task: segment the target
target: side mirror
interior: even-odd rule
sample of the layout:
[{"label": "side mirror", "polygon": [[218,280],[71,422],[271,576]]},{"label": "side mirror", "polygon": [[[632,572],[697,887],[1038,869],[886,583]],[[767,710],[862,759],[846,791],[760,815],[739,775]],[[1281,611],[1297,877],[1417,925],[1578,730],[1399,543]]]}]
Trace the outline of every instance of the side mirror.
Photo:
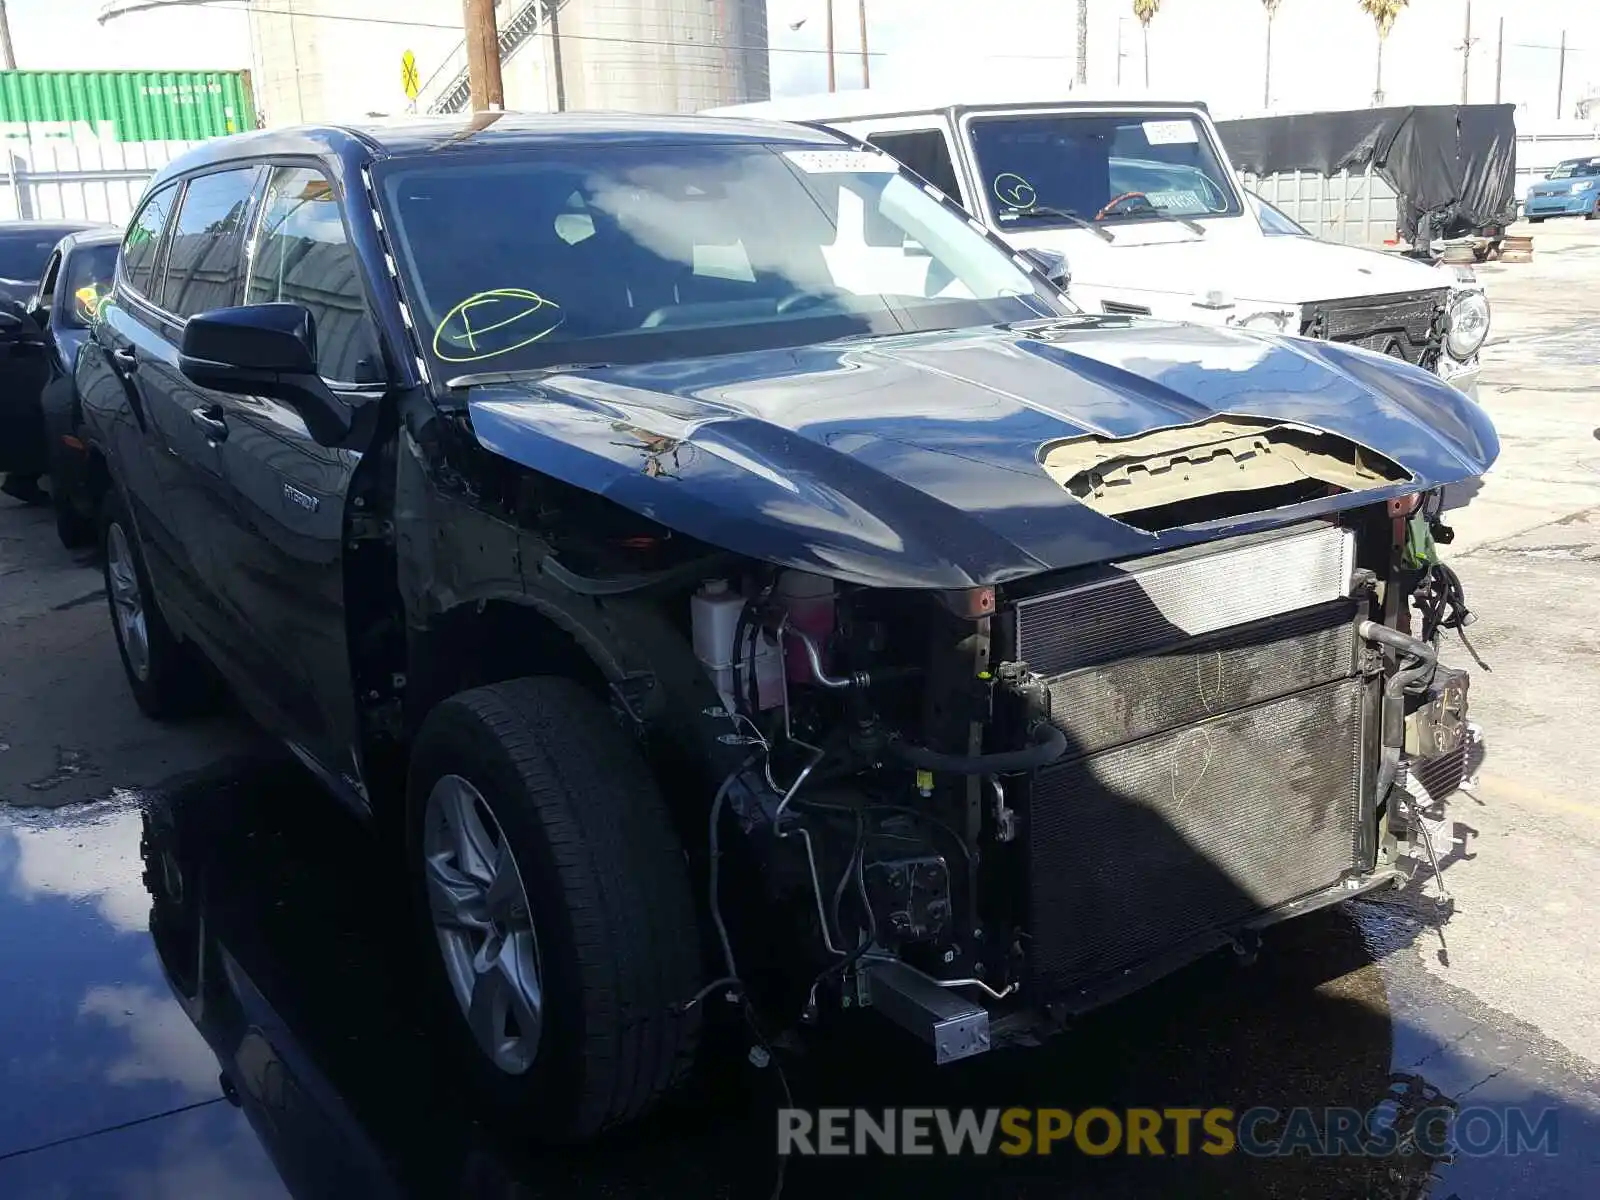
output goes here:
[{"label": "side mirror", "polygon": [[213,310],[190,317],[185,325],[178,364],[185,377],[200,387],[232,394],[255,394],[282,400],[299,413],[317,443],[336,446],[348,435],[354,419],[350,406],[336,396],[316,372],[316,325],[308,309],[293,303],[275,303]]},{"label": "side mirror", "polygon": [[1071,280],[1070,266],[1066,255],[1058,251],[1038,247],[1022,249],[1021,253],[1028,258],[1058,287],[1064,291],[1069,288]]}]

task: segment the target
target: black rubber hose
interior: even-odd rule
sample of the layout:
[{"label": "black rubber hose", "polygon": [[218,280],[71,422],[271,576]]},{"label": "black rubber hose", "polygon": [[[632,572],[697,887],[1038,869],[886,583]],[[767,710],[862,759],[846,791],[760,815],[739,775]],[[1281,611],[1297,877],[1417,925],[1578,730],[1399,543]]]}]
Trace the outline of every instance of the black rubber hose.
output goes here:
[{"label": "black rubber hose", "polygon": [[732,557],[724,552],[680,563],[655,572],[604,577],[594,577],[582,575],[565,566],[552,554],[538,560],[537,569],[577,594],[596,597],[619,596],[654,588],[678,585],[714,576]]},{"label": "black rubber hose", "polygon": [[1068,749],[1068,740],[1064,732],[1052,724],[1041,722],[1030,731],[1030,745],[1018,750],[972,755],[947,754],[894,739],[887,741],[886,749],[889,754],[902,762],[919,769],[965,775],[985,775],[1029,771],[1045,766],[1062,757]]},{"label": "black rubber hose", "polygon": [[1413,682],[1430,677],[1437,666],[1437,649],[1430,643],[1372,621],[1363,621],[1357,630],[1364,639],[1384,645],[1413,660],[1413,666],[1398,669],[1385,680],[1380,757],[1376,781],[1376,800],[1385,801],[1398,775],[1400,757],[1404,744],[1404,695]]}]

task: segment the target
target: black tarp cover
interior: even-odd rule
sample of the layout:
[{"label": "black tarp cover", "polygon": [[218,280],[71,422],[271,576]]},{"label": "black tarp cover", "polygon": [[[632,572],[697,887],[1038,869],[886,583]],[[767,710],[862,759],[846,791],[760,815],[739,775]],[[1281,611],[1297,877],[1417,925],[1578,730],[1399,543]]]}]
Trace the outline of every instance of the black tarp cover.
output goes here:
[{"label": "black tarp cover", "polygon": [[1237,170],[1259,176],[1299,170],[1331,176],[1347,169],[1361,173],[1369,166],[1400,195],[1400,234],[1410,241],[1426,217],[1438,236],[1454,236],[1512,222],[1515,216],[1514,185],[1516,143],[1513,104],[1416,106],[1294,115],[1218,122],[1225,149]]}]

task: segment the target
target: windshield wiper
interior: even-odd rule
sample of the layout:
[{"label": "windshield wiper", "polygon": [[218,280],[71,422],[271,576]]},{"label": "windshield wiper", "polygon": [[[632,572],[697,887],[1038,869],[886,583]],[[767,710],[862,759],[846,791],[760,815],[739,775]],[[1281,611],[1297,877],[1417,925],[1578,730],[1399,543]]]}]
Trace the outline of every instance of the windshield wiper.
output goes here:
[{"label": "windshield wiper", "polygon": [[1164,220],[1178,223],[1195,233],[1203,237],[1206,235],[1206,229],[1197,222],[1189,218],[1167,212],[1152,205],[1148,211],[1142,211],[1136,214],[1129,214],[1140,217],[1152,215]]},{"label": "windshield wiper", "polygon": [[1020,220],[1027,218],[1041,217],[1048,219],[1060,219],[1093,232],[1109,243],[1114,243],[1116,239],[1111,231],[1083,217],[1075,212],[1043,205],[1033,205],[1023,208],[1009,209],[1000,213],[997,218],[1000,222]]},{"label": "windshield wiper", "polygon": [[554,375],[586,370],[606,369],[611,364],[600,362],[552,364],[545,367],[490,372],[470,373],[452,377],[446,381],[446,387],[453,390],[507,383],[524,382]]}]

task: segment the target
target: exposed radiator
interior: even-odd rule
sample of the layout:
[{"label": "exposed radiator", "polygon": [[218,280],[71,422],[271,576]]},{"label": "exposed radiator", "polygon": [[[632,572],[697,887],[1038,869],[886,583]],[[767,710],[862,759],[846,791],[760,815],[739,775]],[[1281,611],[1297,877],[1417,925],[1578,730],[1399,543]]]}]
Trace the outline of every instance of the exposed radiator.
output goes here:
[{"label": "exposed radiator", "polygon": [[1152,654],[1070,672],[1050,680],[1052,721],[1070,736],[1072,756],[1081,756],[1354,674],[1358,662],[1357,603],[1343,600],[1192,640]]},{"label": "exposed radiator", "polygon": [[1053,989],[1070,989],[1152,959],[1230,923],[1331,885],[1355,866],[1363,787],[1366,684],[1350,678],[1166,733],[1045,771],[1035,781],[1029,809],[1031,958],[1036,978]]},{"label": "exposed radiator", "polygon": [[1068,1002],[1112,986],[1121,974],[1180,952],[1253,915],[1333,885],[1363,864],[1363,802],[1371,787],[1377,683],[1361,675],[1357,625],[1365,606],[1349,596],[1354,559],[1353,535],[1333,525],[1317,524],[1138,561],[1016,605],[1016,654],[1047,679],[1052,721],[1070,737],[1068,759],[1035,775],[1027,804],[1029,954],[1037,984]]},{"label": "exposed radiator", "polygon": [[1334,525],[1318,523],[1269,537],[1246,538],[1137,560],[1059,592],[1020,601],[1016,607],[1018,656],[1046,677],[1073,668],[1150,651],[1182,640],[1348,596],[1354,564],[1354,535]]}]

